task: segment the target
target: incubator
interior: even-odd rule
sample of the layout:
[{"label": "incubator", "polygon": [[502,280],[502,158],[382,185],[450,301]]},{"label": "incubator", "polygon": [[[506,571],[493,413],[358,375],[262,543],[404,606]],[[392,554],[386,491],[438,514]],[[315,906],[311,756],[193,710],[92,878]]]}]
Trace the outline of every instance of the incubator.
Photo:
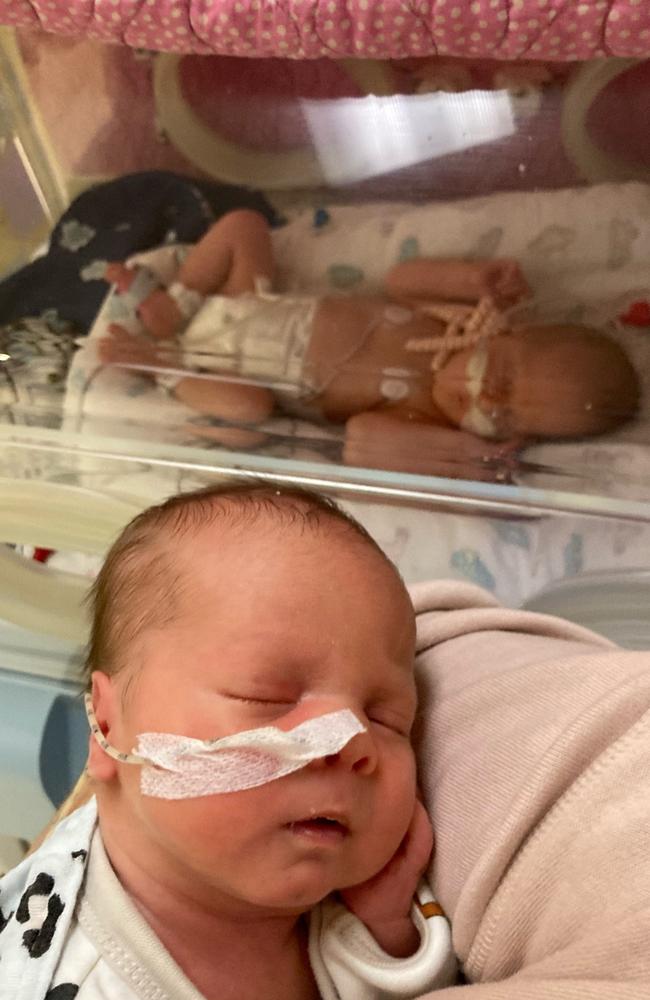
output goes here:
[{"label": "incubator", "polygon": [[[421,50],[328,58],[316,50],[285,60],[276,35],[249,52],[154,43],[144,27],[132,35],[80,37],[58,24],[0,29],[0,787],[1,834],[27,839],[36,833],[83,765],[85,747],[76,673],[88,631],[83,602],[89,581],[78,554],[100,561],[115,535],[140,509],[180,490],[244,475],[313,486],[338,498],[373,534],[410,583],[437,576],[472,579],[510,605],[534,607],[590,625],[630,648],[647,646],[650,555],[650,151],[644,129],[650,103],[650,65],[641,50],[618,59],[580,48],[528,50],[525,58],[490,57],[468,40],[436,58]],[[365,350],[416,316],[454,351],[457,331],[484,329],[475,312],[487,297],[499,317],[466,366],[464,392],[474,378],[479,410],[499,337],[550,325],[564,333],[563,354],[531,355],[519,406],[531,406],[545,364],[542,410],[556,416],[590,379],[589,359],[578,364],[576,330],[587,328],[614,345],[634,374],[631,403],[611,364],[598,402],[580,395],[583,410],[608,405],[615,417],[602,426],[583,421],[560,433],[501,433],[484,406],[479,424],[443,413],[442,427],[461,436],[442,457],[408,432],[408,423],[440,427],[422,400],[451,361],[427,366],[410,354],[364,364]],[[268,221],[274,281],[249,288],[246,309],[217,276],[207,295],[184,286],[175,300],[184,328],[158,340],[145,308],[172,291],[183,263],[212,223],[239,209],[262,211]],[[510,300],[495,284],[445,295],[438,284],[414,306],[387,292],[386,275],[419,259],[517,262],[528,290]],[[334,311],[349,299],[384,303],[359,341],[340,351],[328,377],[310,381],[311,337],[328,302]],[[201,399],[260,389],[269,404],[260,419],[238,418],[179,390],[185,379],[200,384]],[[388,454],[382,428],[354,452],[350,420],[367,413],[400,416],[401,451]],[[272,309],[278,300],[301,302],[309,336],[291,339]],[[102,346],[116,324],[133,346],[109,358]],[[320,405],[343,371],[351,404]],[[242,318],[254,331],[251,364],[242,347]],[[107,280],[106,265],[116,261],[129,265],[119,280]],[[35,546],[46,552],[45,563],[27,558]]]}]

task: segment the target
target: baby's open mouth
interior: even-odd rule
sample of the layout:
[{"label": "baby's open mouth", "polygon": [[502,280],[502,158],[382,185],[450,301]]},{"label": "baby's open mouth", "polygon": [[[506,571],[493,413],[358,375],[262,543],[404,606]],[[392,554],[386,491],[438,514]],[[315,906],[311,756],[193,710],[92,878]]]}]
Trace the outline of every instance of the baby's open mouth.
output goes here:
[{"label": "baby's open mouth", "polygon": [[350,833],[348,821],[343,817],[323,814],[310,817],[286,824],[291,832],[297,835],[309,837],[322,841],[339,841],[345,838]]}]

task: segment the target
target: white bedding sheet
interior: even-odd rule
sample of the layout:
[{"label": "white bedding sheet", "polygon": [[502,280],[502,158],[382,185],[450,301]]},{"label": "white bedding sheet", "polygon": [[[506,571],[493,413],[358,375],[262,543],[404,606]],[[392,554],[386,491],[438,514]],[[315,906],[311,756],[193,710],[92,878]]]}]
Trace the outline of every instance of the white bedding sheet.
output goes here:
[{"label": "white bedding sheet", "polygon": [[[638,498],[644,477],[650,498],[650,330],[619,329],[610,323],[632,300],[650,297],[650,187],[636,182],[550,192],[500,194],[485,198],[431,205],[381,204],[304,209],[273,234],[281,290],[361,292],[380,288],[383,275],[396,260],[415,255],[476,257],[513,256],[519,260],[537,296],[529,312],[550,319],[569,319],[603,326],[624,344],[643,379],[643,401],[639,419],[612,435],[587,442],[538,445],[527,456],[537,462],[563,466],[577,475],[563,480],[562,487],[584,489],[584,476],[589,475],[592,492]],[[549,582],[585,569],[649,565],[650,529],[564,517],[525,524],[411,511],[368,505],[361,514],[409,580],[446,575],[472,579],[494,590],[503,601],[518,604]],[[187,425],[196,415],[148,381],[120,369],[99,370],[94,346],[106,328],[106,303],[82,350],[78,352],[69,376],[65,426],[89,433],[109,433],[116,405],[120,413],[120,429],[139,437],[145,431],[160,439],[196,443]],[[283,417],[265,425],[279,437],[266,454],[323,461],[322,453],[308,441],[326,435],[322,428]],[[173,247],[144,256],[166,281],[175,264]],[[178,488],[145,475],[137,491],[153,500]],[[558,489],[558,481],[530,476],[529,483]]]}]

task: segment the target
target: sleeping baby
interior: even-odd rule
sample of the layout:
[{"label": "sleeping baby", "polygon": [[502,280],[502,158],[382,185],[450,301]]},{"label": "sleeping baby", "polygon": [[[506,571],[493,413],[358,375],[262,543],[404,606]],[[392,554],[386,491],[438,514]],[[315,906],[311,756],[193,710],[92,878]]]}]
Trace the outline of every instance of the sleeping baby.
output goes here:
[{"label": "sleeping baby", "polygon": [[416,767],[410,737],[417,705],[414,675],[414,611],[397,570],[360,526],[330,502],[307,491],[244,483],[184,494],[146,511],[128,525],[111,549],[93,589],[93,624],[88,656],[90,743],[88,770],[95,797],[56,826],[40,848],[0,882],[0,980],[15,1000],[164,997],[216,1000],[413,997],[455,981],[456,969],[447,922],[424,879],[432,848],[432,830],[416,790]]},{"label": "sleeping baby", "polygon": [[225,444],[248,448],[264,438],[258,426],[276,408],[308,418],[329,420],[345,424],[344,460],[349,464],[466,478],[498,478],[524,442],[542,438],[567,438],[609,432],[635,415],[640,386],[634,368],[618,345],[594,329],[572,324],[527,325],[516,321],[516,307],[530,292],[517,263],[510,260],[477,261],[416,259],[399,263],[385,275],[385,295],[320,296],[272,293],[273,257],[267,221],[252,211],[235,211],[223,217],[189,253],[166,289],[145,269],[110,264],[106,275],[137,312],[143,331],[139,336],[114,323],[100,345],[101,360],[155,373],[159,383],[190,408],[225,424],[196,428],[196,432]]}]

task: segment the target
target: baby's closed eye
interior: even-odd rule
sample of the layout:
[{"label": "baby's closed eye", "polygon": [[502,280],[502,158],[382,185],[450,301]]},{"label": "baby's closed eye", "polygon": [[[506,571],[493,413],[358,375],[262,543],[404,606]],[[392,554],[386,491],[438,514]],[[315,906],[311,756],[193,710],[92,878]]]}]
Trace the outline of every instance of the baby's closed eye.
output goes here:
[{"label": "baby's closed eye", "polygon": [[366,715],[370,723],[394,732],[401,736],[409,737],[412,727],[414,719],[414,713],[410,707],[394,707],[386,705],[379,706],[370,706],[366,711]]},{"label": "baby's closed eye", "polygon": [[275,697],[258,694],[235,693],[233,692],[221,692],[223,696],[231,700],[251,705],[263,706],[267,706],[275,708],[290,707],[296,704],[296,699],[292,698],[275,696]]}]

